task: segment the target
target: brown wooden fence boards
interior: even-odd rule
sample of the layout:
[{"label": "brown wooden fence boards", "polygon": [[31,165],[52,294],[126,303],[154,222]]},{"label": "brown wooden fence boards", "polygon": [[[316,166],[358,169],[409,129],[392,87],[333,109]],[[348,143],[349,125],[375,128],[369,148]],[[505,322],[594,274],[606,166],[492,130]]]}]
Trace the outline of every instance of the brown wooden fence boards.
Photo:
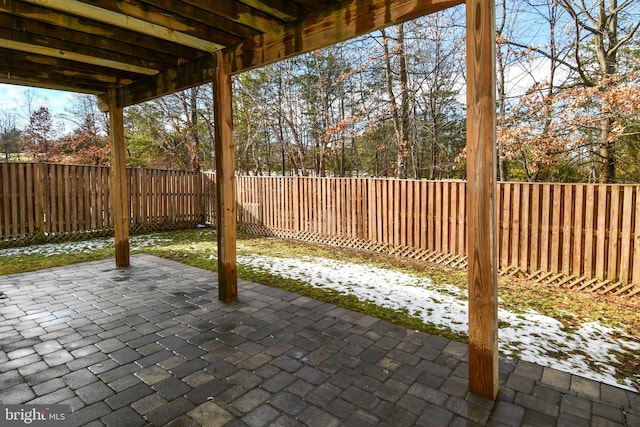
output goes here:
[{"label": "brown wooden fence boards", "polygon": [[[457,181],[422,181],[361,178],[253,177],[238,177],[238,222],[249,229],[278,231],[274,235],[303,238],[313,232],[312,241],[335,238],[348,242],[367,241],[384,248],[405,247],[446,255],[466,256],[466,183]],[[524,183],[498,183],[497,233],[499,269],[513,269],[551,278],[587,277],[610,282],[613,290],[618,290],[630,283],[640,283],[640,216],[637,203],[640,192],[640,185],[611,185]]]},{"label": "brown wooden fence boards", "polygon": [[[5,246],[33,241],[63,240],[88,233],[102,235],[110,233],[113,226],[111,199],[110,172],[108,167],[36,163],[0,163],[0,236]],[[203,186],[203,178],[199,173],[141,169],[127,169],[127,180],[129,195],[129,218],[132,229],[142,231],[177,228],[204,221],[205,205]]]},{"label": "brown wooden fence boards", "polygon": [[[430,260],[444,260],[460,266],[467,252],[466,185],[463,181],[424,181],[365,178],[267,177],[240,176],[236,179],[237,222],[247,230],[313,241],[338,243],[353,247],[375,249]],[[640,282],[640,185],[559,184],[498,182],[497,206],[498,260],[501,271],[523,272],[532,277],[562,277],[561,284],[589,289],[606,282],[600,289],[623,294],[635,292]],[[72,236],[84,233],[109,232],[112,226],[110,179],[109,167],[24,163],[0,163],[0,237],[6,243],[51,240],[51,236]],[[127,169],[131,223],[133,231],[170,229],[202,222],[215,223],[215,174],[143,169]]]}]

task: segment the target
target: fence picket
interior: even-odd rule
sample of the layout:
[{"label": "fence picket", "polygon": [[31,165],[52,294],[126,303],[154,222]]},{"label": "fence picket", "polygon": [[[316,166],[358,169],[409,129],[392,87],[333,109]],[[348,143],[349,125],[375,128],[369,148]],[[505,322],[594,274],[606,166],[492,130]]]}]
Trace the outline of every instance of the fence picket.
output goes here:
[{"label": "fence picket", "polygon": [[554,273],[558,273],[559,271],[561,252],[560,254],[561,242],[561,237],[560,226],[562,222],[562,203],[563,199],[562,192],[562,185],[556,184],[552,186],[552,196],[551,202],[553,206],[551,222],[551,241],[549,257],[550,261],[550,270]]},{"label": "fence picket", "polygon": [[609,217],[608,250],[607,248],[608,259],[606,265],[607,272],[605,277],[617,277],[619,257],[618,256],[618,252],[620,248],[619,241],[620,217],[620,191],[621,187],[617,186],[610,186],[611,191],[609,213]]},{"label": "fence picket", "polygon": [[622,284],[626,284],[629,282],[630,264],[631,260],[630,256],[631,252],[631,243],[632,237],[631,233],[632,229],[633,213],[633,188],[626,184],[623,189],[622,210],[621,216],[622,220],[621,233],[620,268],[619,273],[619,280]]},{"label": "fence picket", "polygon": [[458,250],[456,254],[460,256],[465,256],[467,252],[467,238],[466,215],[466,183],[458,183],[459,200],[460,200],[459,206],[458,217],[459,230],[458,235]]},{"label": "fence picket", "polygon": [[501,213],[499,217],[499,224],[500,235],[498,251],[500,255],[498,259],[500,267],[505,268],[509,266],[509,229],[511,221],[511,183],[506,183],[502,187],[502,197],[498,199],[501,201],[501,209],[498,209]]},{"label": "fence picket", "polygon": [[18,229],[20,234],[22,235],[26,234],[26,223],[27,219],[26,214],[26,200],[27,196],[26,191],[26,180],[24,164],[18,164],[17,172],[18,178],[18,191],[19,189],[18,198],[19,212],[18,221],[19,225]]},{"label": "fence picket", "polygon": [[596,250],[596,254],[595,258],[596,262],[596,270],[595,277],[600,280],[604,280],[605,274],[606,252],[607,229],[606,225],[607,219],[607,204],[608,189],[606,185],[603,185],[598,188],[597,217],[597,221]]},{"label": "fence picket", "polygon": [[549,256],[549,251],[551,232],[551,225],[552,223],[551,218],[553,214],[551,207],[552,202],[551,199],[551,184],[543,184],[542,189],[541,233],[540,240],[540,268],[545,271],[549,270],[550,263]]},{"label": "fence picket", "polygon": [[563,208],[562,206],[563,221],[560,238],[562,243],[562,250],[560,254],[562,268],[562,272],[568,275],[571,271],[572,249],[572,241],[571,237],[572,231],[572,219],[575,207],[573,201],[575,185],[566,185],[563,187],[564,191]]},{"label": "fence picket", "polygon": [[526,272],[529,265],[530,247],[530,220],[531,212],[530,193],[531,185],[526,183],[522,185],[521,205],[522,203],[522,218],[520,222],[521,228],[519,243],[520,247],[519,267]]},{"label": "fence picket", "polygon": [[[19,226],[18,205],[18,197],[19,193],[11,190],[11,231],[14,236],[18,235]],[[13,189],[17,188],[17,172],[18,164],[10,164],[10,181],[9,188]]]},{"label": "fence picket", "polygon": [[637,186],[635,190],[635,200],[632,206],[635,206],[634,219],[635,225],[635,229],[633,241],[634,241],[633,247],[634,251],[633,260],[633,265],[632,282],[636,284],[640,284],[640,186]]},{"label": "fence picket", "polygon": [[449,253],[449,210],[450,200],[449,187],[448,182],[444,181],[441,183],[442,187],[442,200],[441,204],[442,208],[442,244],[441,251],[445,253]]},{"label": "fence picket", "polygon": [[541,225],[540,220],[541,216],[540,207],[541,196],[542,190],[542,186],[534,186],[532,189],[532,201],[531,205],[532,211],[532,218],[531,222],[532,226],[531,239],[532,243],[531,248],[531,258],[530,267],[533,272],[541,268],[540,256],[540,229]]},{"label": "fence picket", "polygon": [[519,252],[520,246],[519,246],[521,223],[521,191],[522,185],[513,184],[512,196],[511,221],[509,232],[510,232],[510,260],[509,265],[514,266],[518,266],[519,262]]}]

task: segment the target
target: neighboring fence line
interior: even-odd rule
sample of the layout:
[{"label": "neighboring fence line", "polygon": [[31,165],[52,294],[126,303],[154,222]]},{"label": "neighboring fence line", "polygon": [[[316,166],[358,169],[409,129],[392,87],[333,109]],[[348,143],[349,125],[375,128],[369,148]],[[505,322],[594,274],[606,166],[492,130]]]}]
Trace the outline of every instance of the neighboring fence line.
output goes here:
[{"label": "neighboring fence line", "polygon": [[[37,163],[0,163],[0,241],[5,246],[35,242],[67,240],[88,235],[112,235],[113,225],[110,185],[111,179],[109,167]],[[201,177],[200,173],[148,169],[128,168],[127,173],[130,207],[130,228],[132,232],[172,229],[189,226],[204,221],[204,209]]]},{"label": "neighboring fence line", "polygon": [[[238,176],[237,180],[238,224],[250,232],[385,252],[457,266],[466,265],[466,184],[461,181],[428,181],[363,178],[258,177]],[[501,273],[524,276],[562,286],[630,295],[640,292],[640,185],[521,183],[498,183],[496,210],[498,223],[496,241],[498,262]],[[109,167],[29,163],[0,163],[0,245],[6,246],[42,241],[57,241],[85,235],[107,235],[112,233],[112,222]],[[145,169],[127,169],[130,198],[130,227],[133,232],[181,228],[204,222],[215,223],[215,174]]]}]

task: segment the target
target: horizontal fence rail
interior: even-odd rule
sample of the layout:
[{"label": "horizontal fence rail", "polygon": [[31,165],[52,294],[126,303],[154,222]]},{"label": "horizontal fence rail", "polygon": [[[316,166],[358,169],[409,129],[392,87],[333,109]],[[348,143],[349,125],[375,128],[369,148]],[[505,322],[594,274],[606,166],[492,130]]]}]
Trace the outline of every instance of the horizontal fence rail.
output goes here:
[{"label": "horizontal fence rail", "polygon": [[[467,245],[466,202],[466,183],[462,181],[430,181],[366,178],[267,177],[237,176],[236,180],[237,218],[239,226],[250,232],[385,252],[457,266],[465,266]],[[500,182],[496,196],[498,265],[502,274],[513,274],[581,289],[607,291],[623,295],[640,294],[640,185],[565,184]],[[32,163],[0,163],[0,244],[7,246],[38,241],[57,241],[81,235],[106,235],[112,233],[111,188],[110,168],[101,167]],[[205,222],[215,224],[215,174],[134,168],[127,170],[131,230],[140,232],[188,227]]]}]

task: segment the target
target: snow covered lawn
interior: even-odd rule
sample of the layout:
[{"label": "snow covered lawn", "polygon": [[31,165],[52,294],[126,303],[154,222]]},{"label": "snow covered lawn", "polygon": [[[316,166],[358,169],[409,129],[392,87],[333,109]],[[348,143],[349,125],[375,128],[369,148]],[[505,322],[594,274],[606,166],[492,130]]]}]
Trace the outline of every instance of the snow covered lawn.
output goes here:
[{"label": "snow covered lawn", "polygon": [[[387,308],[405,310],[425,322],[466,334],[468,318],[466,294],[452,286],[436,286],[428,279],[398,271],[367,265],[321,258],[306,257],[299,259],[248,255],[238,257],[238,263],[251,266],[272,274],[308,283],[312,286],[354,295],[359,298]],[[615,352],[640,351],[640,342],[622,338],[622,332],[596,323],[584,323],[577,330],[567,331],[559,321],[532,311],[527,313],[515,313],[499,308],[499,347],[502,354],[589,378],[606,383],[636,390],[629,378],[622,385],[615,379],[615,370],[611,365],[617,362]],[[640,372],[635,379],[637,384],[640,380]]]},{"label": "snow covered lawn", "polygon": [[[372,265],[312,257],[289,258],[258,255],[240,255],[237,263],[271,274],[303,282],[317,288],[330,289],[340,293],[354,295],[359,299],[387,308],[404,311],[426,323],[467,334],[467,310],[466,293],[453,286],[436,285],[426,278],[391,269],[377,267]],[[507,357],[514,357],[579,375],[599,381],[637,391],[635,384],[640,384],[640,372],[633,378],[626,378],[621,384],[615,377],[616,353],[640,352],[640,343],[637,338],[625,336],[623,332],[597,323],[584,323],[574,330],[566,330],[562,323],[552,318],[535,312],[517,313],[499,308],[499,345],[501,353]],[[0,263],[5,257],[33,254],[46,255],[83,252],[113,246],[113,240],[95,239],[89,241],[41,245],[0,250]],[[172,242],[157,235],[131,237],[131,249],[137,249]]]}]

